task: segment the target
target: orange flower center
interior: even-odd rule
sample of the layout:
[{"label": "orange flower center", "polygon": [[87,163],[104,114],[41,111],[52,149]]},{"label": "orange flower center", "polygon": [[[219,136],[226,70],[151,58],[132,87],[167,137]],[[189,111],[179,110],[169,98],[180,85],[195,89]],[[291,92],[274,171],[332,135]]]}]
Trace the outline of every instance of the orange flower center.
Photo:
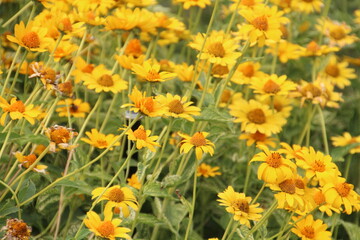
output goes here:
[{"label": "orange flower center", "polygon": [[21,40],[26,47],[31,48],[38,48],[40,45],[40,39],[37,33],[32,31],[31,31],[29,32],[28,32],[23,36]]},{"label": "orange flower center", "polygon": [[59,128],[51,131],[50,136],[51,141],[55,142],[56,144],[63,143],[67,143],[70,139],[71,138],[70,133],[66,128]]},{"label": "orange flower center", "polygon": [[325,170],[325,166],[324,162],[316,160],[312,166],[313,170],[317,172],[324,172]]},{"label": "orange flower center", "polygon": [[31,166],[35,161],[37,158],[35,154],[31,154],[27,156],[24,156],[25,163],[24,161],[23,166],[27,168]]},{"label": "orange flower center", "polygon": [[25,112],[25,106],[21,100],[17,101],[10,105],[9,110],[11,112],[18,112],[22,113]]},{"label": "orange flower center", "polygon": [[275,94],[281,90],[279,85],[275,82],[272,80],[270,79],[264,84],[263,89],[266,93],[271,93]]},{"label": "orange flower center", "polygon": [[301,230],[301,234],[305,236],[306,238],[310,238],[310,239],[314,238],[315,234],[314,228],[311,226],[304,226]]},{"label": "orange flower center", "polygon": [[266,140],[267,136],[265,134],[261,133],[258,131],[257,131],[253,134],[251,134],[251,138],[255,140],[256,141],[264,142]]},{"label": "orange flower center", "polygon": [[280,189],[284,192],[286,193],[293,194],[295,193],[296,187],[294,180],[290,179],[286,179],[288,180],[285,180],[279,184]]},{"label": "orange flower center", "polygon": [[268,155],[266,159],[266,163],[271,167],[276,168],[280,167],[282,163],[282,158],[280,154],[276,152],[274,152],[269,155]]},{"label": "orange flower center", "polygon": [[147,74],[145,78],[150,81],[159,81],[160,78],[161,80],[161,78],[158,72],[152,69],[147,73]]},{"label": "orange flower center", "polygon": [[137,139],[146,140],[147,136],[146,134],[146,130],[141,128],[139,128],[133,132],[134,135]]},{"label": "orange flower center", "polygon": [[27,224],[24,222],[17,221],[17,222],[12,223],[10,227],[9,228],[11,235],[12,238],[13,236],[13,239],[29,239],[27,238],[31,235],[30,234]]},{"label": "orange flower center", "polygon": [[321,96],[321,90],[313,84],[312,83],[308,83],[301,91],[301,93],[303,96],[307,96],[308,94],[306,93],[310,92],[312,96],[313,97],[317,97]]},{"label": "orange flower center", "polygon": [[97,229],[97,230],[101,235],[103,237],[108,237],[112,235],[114,235],[115,231],[115,229],[111,221],[106,221],[102,223]]},{"label": "orange flower center", "polygon": [[208,49],[208,52],[216,57],[224,58],[223,57],[225,56],[226,52],[224,48],[222,43],[220,42],[217,42],[213,43],[209,45],[207,51]]},{"label": "orange flower center", "polygon": [[121,189],[117,188],[112,189],[108,194],[108,197],[110,201],[116,202],[119,203],[123,201],[124,201],[125,197],[124,193]]},{"label": "orange flower center", "polygon": [[351,188],[350,184],[346,183],[339,183],[341,184],[337,184],[335,187],[336,190],[341,197],[347,197],[350,192]]},{"label": "orange flower center", "polygon": [[320,48],[318,44],[314,41],[311,41],[307,46],[307,50],[313,53],[316,53],[319,49],[320,51]]},{"label": "orange flower center", "polygon": [[65,18],[61,20],[60,24],[60,28],[61,30],[71,32],[73,28],[72,29],[72,25],[71,22],[69,18]]},{"label": "orange flower center", "polygon": [[337,65],[333,64],[328,64],[325,69],[326,74],[330,75],[330,76],[335,78],[339,76],[340,75],[340,71]]},{"label": "orange flower center", "polygon": [[204,136],[201,132],[198,132],[196,133],[191,137],[190,142],[192,144],[196,147],[205,146],[206,144],[206,140]]},{"label": "orange flower center", "polygon": [[316,204],[319,205],[324,204],[326,201],[324,194],[320,191],[316,192],[313,196],[313,198]]},{"label": "orange flower center", "polygon": [[344,29],[341,27],[339,26],[331,30],[329,34],[330,34],[330,36],[336,40],[340,40],[346,37],[346,33]]},{"label": "orange flower center", "polygon": [[185,111],[183,105],[179,100],[175,99],[176,100],[172,100],[168,105],[169,108],[169,112],[177,114],[180,114],[184,112]]},{"label": "orange flower center", "polygon": [[107,141],[105,140],[97,140],[97,143],[99,147],[107,147],[108,145]]},{"label": "orange flower center", "polygon": [[56,77],[56,73],[53,69],[49,68],[47,69],[42,71],[41,73],[41,77],[45,79],[46,80],[50,80],[50,83],[55,83]]},{"label": "orange flower center", "polygon": [[266,122],[266,117],[262,109],[258,108],[257,108],[253,110],[248,112],[247,114],[247,118],[252,122],[256,124],[262,124]]},{"label": "orange flower center", "polygon": [[140,40],[136,39],[132,39],[128,44],[125,49],[125,55],[132,55],[136,57],[139,57],[142,53],[141,44]]},{"label": "orange flower center", "polygon": [[62,83],[58,84],[58,86],[57,87],[60,92],[67,95],[71,95],[72,93],[73,87],[71,81],[69,81]]},{"label": "orange flower center", "polygon": [[249,205],[247,201],[243,199],[236,199],[232,204],[232,206],[236,209],[238,209],[243,212],[248,213],[249,213]]},{"label": "orange flower center", "polygon": [[255,5],[255,1],[253,0],[241,0],[241,5],[247,6],[250,7]]},{"label": "orange flower center", "polygon": [[98,77],[97,83],[101,85],[102,86],[106,87],[110,87],[114,85],[114,82],[111,75],[107,74],[102,75],[99,79]]},{"label": "orange flower center", "polygon": [[216,65],[214,65],[211,71],[212,75],[217,75],[221,76],[229,73],[229,70],[227,66],[223,66],[218,64]]},{"label": "orange flower center", "polygon": [[94,65],[92,64],[88,64],[80,70],[85,73],[92,73],[93,69],[94,69]]},{"label": "orange flower center", "polygon": [[86,17],[90,20],[95,20],[96,16],[94,12],[90,11],[89,10],[86,14]]},{"label": "orange flower center", "polygon": [[267,19],[265,15],[255,18],[252,22],[252,25],[256,28],[262,31],[267,31],[268,29],[268,23]]},{"label": "orange flower center", "polygon": [[241,71],[243,74],[245,76],[249,78],[254,76],[255,70],[253,65],[249,64],[245,66],[241,69]]}]

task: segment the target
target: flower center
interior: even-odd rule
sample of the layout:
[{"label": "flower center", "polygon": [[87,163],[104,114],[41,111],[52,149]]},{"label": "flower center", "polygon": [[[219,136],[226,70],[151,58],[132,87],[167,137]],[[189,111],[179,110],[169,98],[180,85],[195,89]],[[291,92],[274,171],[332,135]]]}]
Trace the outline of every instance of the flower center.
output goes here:
[{"label": "flower center", "polygon": [[252,25],[256,28],[262,31],[266,31],[268,28],[268,23],[267,19],[265,15],[255,18],[252,22]]},{"label": "flower center", "polygon": [[306,238],[310,238],[310,239],[314,238],[315,234],[314,229],[312,226],[304,226],[301,230],[301,234],[305,236]]},{"label": "flower center", "polygon": [[147,136],[146,134],[146,130],[141,128],[139,128],[133,132],[134,135],[137,139],[146,140]]},{"label": "flower center", "polygon": [[280,189],[284,192],[286,193],[293,194],[295,193],[296,187],[294,180],[290,179],[286,179],[288,180],[285,180],[279,184]]},{"label": "flower center", "polygon": [[97,83],[101,85],[102,86],[106,87],[110,87],[114,85],[114,83],[112,79],[112,76],[108,74],[105,74],[101,76],[97,81]]},{"label": "flower center", "polygon": [[248,6],[248,7],[253,6],[255,5],[255,1],[253,0],[241,0],[241,5]]},{"label": "flower center", "polygon": [[72,93],[73,87],[71,81],[69,81],[62,83],[58,84],[57,89],[58,87],[58,89],[62,94],[71,95]]},{"label": "flower center", "polygon": [[106,221],[102,223],[97,229],[97,230],[101,235],[103,237],[108,237],[112,235],[114,235],[115,231],[115,229],[112,223],[110,222],[112,221]]},{"label": "flower center", "polygon": [[31,31],[27,33],[21,39],[24,45],[29,48],[38,48],[40,45],[40,39],[37,33]]},{"label": "flower center", "polygon": [[301,91],[301,92],[303,96],[307,96],[309,92],[310,94],[311,92],[312,97],[317,97],[321,96],[321,90],[313,84],[311,83],[307,84]]},{"label": "flower center", "polygon": [[72,103],[69,110],[70,110],[71,113],[77,113],[78,111],[78,106],[73,103]]},{"label": "flower center", "polygon": [[97,143],[99,147],[107,147],[108,145],[107,141],[105,140],[97,140]]},{"label": "flower center", "polygon": [[142,103],[141,103],[145,108],[148,112],[153,112],[154,110],[154,101],[152,97],[145,97],[147,98],[143,99]]},{"label": "flower center", "polygon": [[233,207],[240,210],[241,211],[247,213],[249,213],[249,205],[247,201],[243,199],[236,199],[232,204]]},{"label": "flower center", "polygon": [[222,43],[220,42],[217,42],[213,43],[209,45],[207,51],[208,49],[208,52],[216,57],[224,58],[223,57],[225,56],[226,52],[224,48]]},{"label": "flower center", "polygon": [[26,161],[23,162],[23,166],[27,168],[31,166],[35,161],[37,158],[35,154],[31,154],[27,156],[24,156],[24,160]]},{"label": "flower center", "polygon": [[111,190],[108,195],[109,200],[112,201],[119,203],[123,201],[124,201],[125,197],[125,196],[122,190],[118,188],[115,188]]},{"label": "flower center", "polygon": [[264,142],[266,140],[267,136],[265,134],[261,133],[258,131],[257,131],[253,134],[251,134],[251,138],[255,140],[256,141]]},{"label": "flower center", "polygon": [[266,117],[264,113],[261,108],[257,108],[247,113],[247,118],[252,122],[256,124],[262,124],[266,122]]},{"label": "flower center", "polygon": [[277,152],[274,152],[269,155],[268,155],[266,159],[266,163],[271,167],[276,168],[280,167],[282,163],[282,159],[281,155]]},{"label": "flower center", "polygon": [[249,78],[254,76],[255,70],[253,65],[249,64],[245,66],[241,71],[243,74],[245,76]]},{"label": "flower center", "polygon": [[142,53],[141,45],[140,40],[136,39],[132,39],[128,44],[125,49],[125,55],[132,55],[136,57],[139,57]]},{"label": "flower center", "polygon": [[182,103],[178,100],[176,99],[172,101],[168,104],[169,109],[169,113],[170,112],[177,114],[180,114],[184,112],[184,108]]},{"label": "flower center", "polygon": [[192,137],[191,136],[190,143],[197,147],[204,146],[206,145],[206,140],[202,133],[200,132],[195,133]]},{"label": "flower center", "polygon": [[300,189],[305,189],[305,185],[303,180],[299,179],[295,179],[295,181],[294,182],[296,187]]},{"label": "flower center", "polygon": [[325,164],[321,161],[316,160],[312,166],[313,170],[317,172],[324,172],[325,170]]},{"label": "flower center", "polygon": [[304,2],[310,3],[314,1],[315,0],[301,0]]},{"label": "flower center", "polygon": [[279,85],[275,82],[272,80],[270,79],[264,84],[263,89],[266,93],[271,93],[275,94],[281,90]]},{"label": "flower center", "polygon": [[335,78],[339,76],[340,75],[340,71],[337,65],[333,64],[330,64],[326,66],[325,70],[326,74],[330,75],[330,76]]},{"label": "flower center", "polygon": [[211,71],[212,75],[217,75],[221,76],[229,73],[229,70],[227,66],[223,66],[218,64],[216,65],[214,65]]},{"label": "flower center", "polygon": [[30,234],[29,233],[27,224],[24,222],[18,222],[13,225],[12,226],[11,232],[11,236],[15,238],[13,239],[29,239],[27,238]]},{"label": "flower center", "polygon": [[346,33],[342,27],[339,26],[335,28],[330,31],[330,36],[336,40],[340,40],[346,37]]},{"label": "flower center", "polygon": [[72,26],[71,22],[69,18],[65,18],[61,20],[60,24],[60,28],[61,30],[71,32],[72,30]]},{"label": "flower center", "polygon": [[324,194],[320,191],[316,192],[313,196],[313,198],[316,204],[319,205],[324,204],[326,202]]},{"label": "flower center", "polygon": [[19,112],[21,113],[25,112],[25,106],[21,100],[20,100],[18,101],[17,101],[14,103],[10,105],[9,110],[11,112]]},{"label": "flower center", "polygon": [[316,53],[319,49],[320,51],[320,48],[318,44],[314,41],[311,41],[307,46],[307,50],[313,53]]},{"label": "flower center", "polygon": [[70,134],[70,132],[65,128],[57,128],[59,129],[52,130],[50,134],[51,141],[55,142],[56,144],[63,143],[67,143],[71,137]]},{"label": "flower center", "polygon": [[283,108],[283,106],[281,102],[274,102],[274,108],[277,112],[281,112],[281,111]]},{"label": "flower center", "polygon": [[350,184],[346,183],[339,183],[341,184],[337,184],[335,187],[336,190],[341,197],[347,197],[350,192],[351,188]]},{"label": "flower center", "polygon": [[227,103],[230,99],[232,95],[231,91],[227,89],[225,89],[222,94],[221,97],[221,98],[220,102],[223,103]]},{"label": "flower center", "polygon": [[94,65],[92,64],[88,64],[83,68],[81,70],[82,72],[87,73],[92,73],[93,69],[94,69]]},{"label": "flower center", "polygon": [[56,73],[53,69],[49,68],[41,72],[42,76],[40,76],[46,80],[50,80],[50,83],[55,83],[56,77]]}]

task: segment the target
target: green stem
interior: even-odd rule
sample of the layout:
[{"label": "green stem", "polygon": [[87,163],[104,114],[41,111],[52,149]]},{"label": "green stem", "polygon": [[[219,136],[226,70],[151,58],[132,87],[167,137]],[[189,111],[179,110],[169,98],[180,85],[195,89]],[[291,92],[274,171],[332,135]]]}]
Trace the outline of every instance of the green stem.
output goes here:
[{"label": "green stem", "polygon": [[31,6],[33,5],[33,1],[31,1],[28,3],[23,7],[15,14],[3,24],[2,23],[2,28],[4,28],[12,22],[25,11]]},{"label": "green stem", "polygon": [[[20,69],[26,58],[28,53],[28,51],[25,51],[19,65],[18,65],[15,75],[13,79],[13,81],[9,90],[8,95],[10,95],[11,94],[14,87],[16,83],[16,81],[18,77],[20,70]],[[25,86],[25,81],[24,84]]]},{"label": "green stem", "polygon": [[16,203],[18,208],[18,219],[21,219],[21,212],[20,203],[16,195],[16,194],[11,187],[4,182],[0,180],[0,184],[1,184],[9,190],[7,191],[10,191],[11,192]]},{"label": "green stem", "polygon": [[303,141],[304,138],[308,130],[309,128],[310,130],[311,123],[316,109],[314,108],[313,110],[313,105],[309,104],[308,109],[308,117],[305,125],[302,131],[298,140],[297,144],[302,145]]},{"label": "green stem", "polygon": [[249,232],[245,238],[246,239],[248,239],[248,237],[260,228],[263,223],[264,225],[264,223],[271,215],[274,210],[276,210],[277,206],[278,206],[277,201],[274,201],[270,208],[269,208],[260,220]]},{"label": "green stem", "polygon": [[6,78],[1,92],[1,97],[3,97],[8,83],[10,79],[11,74],[16,62],[16,60],[20,52],[21,48],[21,46],[18,46],[17,50],[11,64]]},{"label": "green stem", "polygon": [[197,105],[197,107],[201,108],[203,104],[206,94],[208,91],[212,77],[211,76],[211,71],[213,64],[211,63],[209,67],[208,73],[206,77],[206,81],[205,84],[200,100]]},{"label": "green stem", "polygon": [[251,204],[256,203],[257,200],[263,191],[266,185],[266,183],[264,182],[261,188],[258,193],[255,197],[251,202]]},{"label": "green stem", "polygon": [[109,107],[106,115],[104,119],[99,132],[102,132],[104,129],[108,121],[112,111],[113,107],[116,102],[118,94],[116,94],[114,95]]},{"label": "green stem", "polygon": [[0,160],[4,152],[8,142],[10,135],[12,131],[12,125],[11,125],[7,133],[2,146],[0,152]]},{"label": "green stem", "polygon": [[316,107],[318,111],[320,116],[320,120],[322,133],[323,141],[325,149],[325,154],[329,155],[329,150],[327,137],[325,121],[324,117],[323,112],[320,105],[318,104],[317,103]]},{"label": "green stem", "polygon": [[224,233],[221,239],[221,240],[225,240],[229,232],[232,228],[232,226],[234,222],[234,220],[232,216],[231,215],[230,221],[229,221]]},{"label": "green stem", "polygon": [[196,163],[195,166],[194,174],[193,189],[193,195],[191,211],[190,213],[189,220],[186,231],[185,238],[183,239],[187,240],[189,237],[191,227],[193,220],[194,213],[195,209],[196,199],[197,181],[197,167],[198,163]]},{"label": "green stem", "polygon": [[349,154],[347,158],[346,157],[346,162],[344,174],[344,178],[347,179],[349,174],[350,167],[352,158],[352,154]]},{"label": "green stem", "polygon": [[237,1],[237,4],[235,10],[234,9],[230,20],[227,27],[226,31],[226,35],[228,35],[229,34],[235,19],[235,17],[238,11],[239,6],[241,2],[242,1]]}]

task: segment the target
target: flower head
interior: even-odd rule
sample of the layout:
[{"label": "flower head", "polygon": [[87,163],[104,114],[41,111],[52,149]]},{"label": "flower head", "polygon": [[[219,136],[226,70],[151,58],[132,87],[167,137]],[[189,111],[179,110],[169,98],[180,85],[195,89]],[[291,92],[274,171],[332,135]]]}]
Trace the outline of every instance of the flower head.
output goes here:
[{"label": "flower head", "polygon": [[202,163],[198,166],[197,171],[197,176],[204,176],[206,178],[211,177],[215,177],[217,175],[221,175],[221,172],[216,172],[220,169],[219,168],[218,166],[214,167],[211,167],[211,166],[204,163]]},{"label": "flower head", "polygon": [[66,117],[70,115],[76,118],[84,118],[87,112],[88,114],[90,110],[90,104],[86,102],[82,102],[82,100],[81,99],[77,99],[67,98],[67,99],[59,101],[57,104],[58,108],[56,110],[58,113],[60,117]]},{"label": "flower head", "polygon": [[[331,138],[333,145],[337,147],[342,146],[346,146],[350,144],[359,143],[360,143],[360,136],[352,137],[350,133],[344,131],[343,136],[341,136],[331,137]],[[360,153],[360,145],[355,147],[350,150],[350,154]]]},{"label": "flower head", "polygon": [[188,153],[194,146],[196,155],[196,159],[199,160],[202,158],[202,154],[205,153],[203,152],[208,153],[212,156],[214,153],[214,146],[215,146],[210,140],[206,139],[206,138],[209,133],[205,132],[197,132],[192,136],[190,136],[186,134],[181,133],[177,133],[183,138],[184,138],[181,142],[180,153],[184,152]]},{"label": "flower head", "polygon": [[73,131],[72,129],[61,126],[56,125],[51,127],[46,130],[45,131],[46,136],[50,139],[50,151],[54,152],[57,146],[60,149],[65,149],[70,150],[76,147],[76,145],[72,145],[70,144],[70,140],[74,137],[78,135],[78,133]]},{"label": "flower head", "polygon": [[[110,134],[106,135],[98,132],[97,129],[91,129],[91,132],[86,132],[85,134],[89,137],[79,139],[97,148],[101,149],[108,148],[112,143],[113,145],[114,146],[118,146],[121,144],[118,141],[114,143],[114,141],[119,137],[112,134]],[[112,146],[109,150],[113,150]]]},{"label": "flower head", "polygon": [[2,229],[6,231],[6,233],[4,239],[22,240],[26,240],[30,239],[31,231],[32,231],[31,227],[26,224],[23,220],[15,219],[17,218],[13,218],[11,219],[7,219],[6,222],[6,226]]},{"label": "flower head", "polygon": [[33,104],[26,105],[20,100],[16,100],[16,98],[15,97],[10,100],[9,104],[4,98],[0,97],[0,108],[2,108],[3,112],[4,112],[1,117],[0,120],[1,125],[5,125],[6,118],[8,114],[12,120],[15,120],[25,118],[30,124],[34,125],[35,121],[35,120],[41,113],[41,111],[37,108],[35,108]]},{"label": "flower head", "polygon": [[139,181],[137,174],[132,174],[130,178],[127,179],[128,185],[137,189],[141,189],[142,184]]},{"label": "flower head", "polygon": [[[35,154],[31,154],[26,156],[24,155],[20,152],[17,152],[14,154],[16,158],[20,163],[20,167],[21,166],[25,168],[29,168],[37,159],[37,157]],[[47,166],[46,165],[36,164],[33,168],[32,170],[37,172],[44,173],[46,172]]]},{"label": "flower head", "polygon": [[140,79],[143,79],[149,82],[163,82],[169,80],[170,80],[176,77],[176,73],[172,73],[164,71],[160,71],[160,65],[156,63],[154,63],[154,60],[150,59],[151,60],[146,60],[142,65],[138,64],[133,64],[132,67],[133,73],[137,75]]},{"label": "flower head", "polygon": [[154,141],[158,139],[158,136],[150,136],[151,132],[151,130],[145,130],[143,126],[141,125],[135,130],[129,129],[126,133],[127,136],[128,134],[128,139],[136,142],[136,147],[137,149],[141,149],[144,147],[148,148],[150,151],[154,152],[156,151],[154,146],[158,146],[158,147],[162,146],[158,143]]},{"label": "flower head", "polygon": [[290,230],[297,235],[299,237],[301,237],[301,240],[331,240],[331,232],[325,230],[329,227],[327,225],[323,223],[323,221],[319,219],[315,220],[314,221],[313,215],[309,214],[304,219],[300,220],[301,216],[292,218],[294,222],[296,222],[294,227]]}]

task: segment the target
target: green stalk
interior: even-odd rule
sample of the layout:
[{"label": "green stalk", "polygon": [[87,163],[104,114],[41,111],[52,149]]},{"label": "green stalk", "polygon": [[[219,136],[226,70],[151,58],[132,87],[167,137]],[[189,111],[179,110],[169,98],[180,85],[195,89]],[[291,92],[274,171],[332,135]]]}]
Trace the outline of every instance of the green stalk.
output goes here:
[{"label": "green stalk", "polygon": [[18,210],[18,219],[21,219],[21,212],[20,203],[16,195],[16,194],[11,187],[4,182],[0,180],[0,184],[1,184],[11,192],[16,203]]},{"label": "green stalk", "polygon": [[264,223],[271,215],[274,210],[276,210],[276,209],[278,205],[277,201],[274,201],[270,208],[269,208],[260,220],[249,232],[245,238],[246,239],[248,239],[248,237],[260,228],[263,223],[264,225]]},{"label": "green stalk", "polygon": [[193,220],[195,208],[196,200],[197,181],[197,169],[198,163],[196,163],[195,166],[194,174],[193,189],[193,195],[191,207],[191,211],[189,217],[189,221],[187,227],[185,236],[184,240],[187,240],[189,238],[190,230]]},{"label": "green stalk", "polygon": [[[20,70],[20,69],[26,58],[28,53],[28,51],[25,51],[19,65],[18,65],[15,75],[13,79],[13,81],[9,90],[8,95],[9,96],[11,94],[14,87],[16,83],[16,81],[18,77]],[[24,84],[25,86],[25,81]]]},{"label": "green stalk", "polygon": [[264,182],[261,188],[256,196],[251,202],[250,204],[256,203],[257,200],[265,188],[266,184],[265,182]]},{"label": "green stalk", "polygon": [[302,145],[303,141],[304,138],[308,130],[309,128],[310,130],[311,123],[316,109],[311,107],[313,107],[313,105],[311,104],[309,104],[308,109],[308,117],[305,125],[302,131],[298,140],[297,144]]},{"label": "green stalk", "polygon": [[104,129],[108,121],[112,111],[113,107],[116,102],[118,94],[116,94],[114,95],[109,107],[106,115],[104,119],[99,132],[102,132]]},{"label": "green stalk", "polygon": [[5,90],[10,79],[10,77],[16,62],[16,60],[20,52],[21,48],[21,46],[18,46],[18,47],[12,62],[8,71],[8,73],[6,78],[0,95],[2,96],[0,97],[3,97],[5,92]]},{"label": "green stalk", "polygon": [[5,138],[2,146],[0,152],[0,160],[4,152],[8,142],[10,135],[12,131],[12,125],[10,126]]},{"label": "green stalk", "polygon": [[322,133],[323,141],[325,149],[325,154],[329,155],[329,150],[327,137],[325,121],[324,117],[323,112],[320,105],[318,104],[317,103],[316,107],[318,111],[320,116],[320,120]]},{"label": "green stalk", "polygon": [[229,221],[224,233],[221,239],[221,240],[225,240],[227,236],[232,228],[234,221],[233,217],[231,215],[230,221]]},{"label": "green stalk", "polygon": [[1,27],[4,28],[12,22],[30,7],[34,4],[33,1],[28,2],[25,6],[24,6],[15,14],[9,19],[4,23],[3,23]]}]

